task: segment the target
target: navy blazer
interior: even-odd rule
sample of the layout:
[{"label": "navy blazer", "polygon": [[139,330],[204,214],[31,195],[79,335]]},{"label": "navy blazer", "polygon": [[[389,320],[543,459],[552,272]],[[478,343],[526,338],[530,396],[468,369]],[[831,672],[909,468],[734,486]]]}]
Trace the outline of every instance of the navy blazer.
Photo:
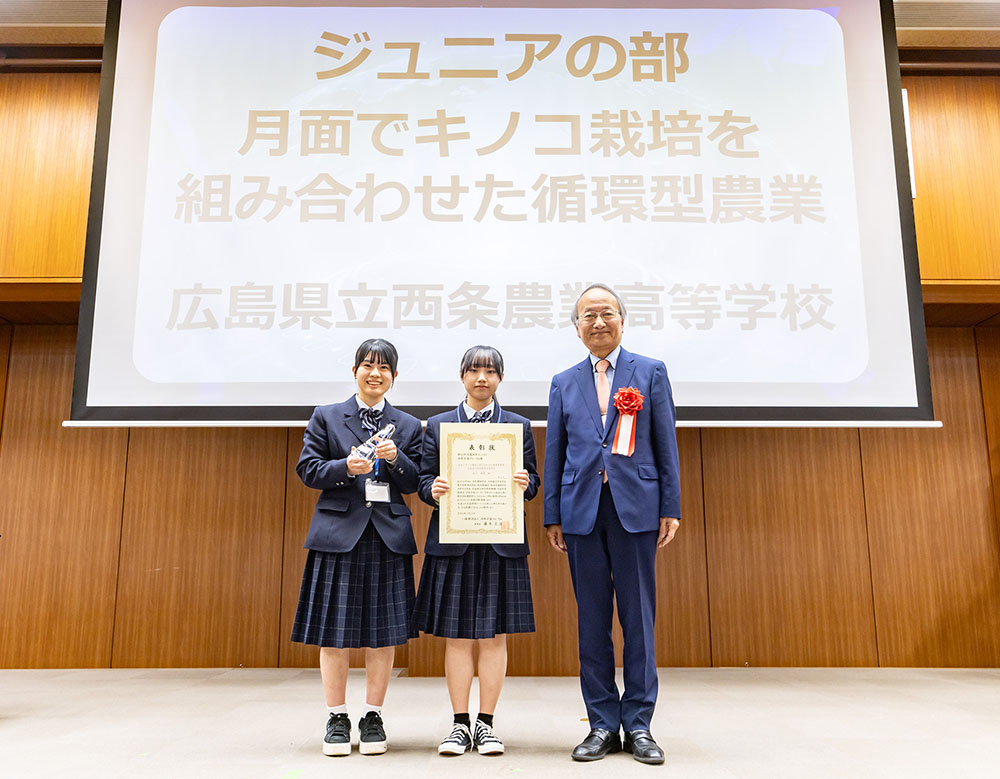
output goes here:
[{"label": "navy blazer", "polygon": [[352,396],[346,402],[316,407],[305,430],[303,448],[295,470],[306,487],[323,490],[317,501],[305,544],[306,549],[335,553],[353,550],[370,520],[388,548],[395,553],[412,555],[417,551],[411,524],[411,512],[401,495],[416,492],[420,459],[421,425],[417,419],[385,403],[381,424],[393,423],[397,427],[393,437],[399,455],[393,467],[384,460],[380,461],[379,480],[390,484],[390,502],[367,502],[365,495],[365,483],[374,477],[374,472],[358,476],[348,475],[346,460],[351,450],[371,437],[362,427],[357,400]]},{"label": "navy blazer", "polygon": [[[612,400],[609,406],[606,425],[602,428],[592,365],[590,358],[553,377],[549,397],[545,461],[545,525],[561,524],[564,533],[585,535],[592,531],[596,519],[604,472],[606,471],[615,507],[623,527],[630,532],[659,530],[659,517],[680,517],[680,488],[675,426],[675,408],[664,362],[631,353],[622,348],[613,375]],[[636,414],[634,454],[629,457],[611,454],[619,415],[612,402],[618,388],[635,386],[645,398],[643,408]]]},{"label": "navy blazer", "polygon": [[[442,422],[468,422],[463,404],[457,409],[428,418],[423,442],[418,492],[421,500],[435,508],[431,517],[424,549],[425,554],[440,556],[461,556],[468,548],[468,544],[442,544],[439,540],[439,522],[438,505],[431,495],[431,488],[434,480],[439,474],[440,465],[439,450],[440,426]],[[524,500],[530,500],[537,494],[540,482],[530,421],[523,417],[503,409],[495,402],[492,422],[519,423],[523,426],[523,468],[529,473],[529,483],[524,495]],[[498,555],[511,558],[528,556],[529,546],[525,535],[525,542],[516,544],[491,544]]]}]

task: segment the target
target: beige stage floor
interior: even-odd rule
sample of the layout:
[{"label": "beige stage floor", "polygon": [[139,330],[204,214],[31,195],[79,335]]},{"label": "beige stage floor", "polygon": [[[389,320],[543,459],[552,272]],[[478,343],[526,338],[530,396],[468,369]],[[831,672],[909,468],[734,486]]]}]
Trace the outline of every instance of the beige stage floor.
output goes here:
[{"label": "beige stage floor", "polygon": [[[318,777],[410,777],[647,776],[664,772],[680,777],[1000,777],[1000,670],[808,669],[662,669],[653,732],[667,753],[666,767],[642,766],[625,754],[612,755],[597,764],[576,764],[569,759],[570,748],[587,732],[577,681],[571,678],[511,678],[506,684],[495,726],[509,748],[505,756],[440,758],[435,747],[451,722],[443,679],[395,678],[384,710],[391,751],[380,757],[326,758],[320,748],[325,716],[317,670],[209,669],[205,670],[0,670],[0,775],[6,779],[44,777],[271,777],[279,779]],[[352,670],[349,693],[352,720],[357,721],[364,677]]]}]

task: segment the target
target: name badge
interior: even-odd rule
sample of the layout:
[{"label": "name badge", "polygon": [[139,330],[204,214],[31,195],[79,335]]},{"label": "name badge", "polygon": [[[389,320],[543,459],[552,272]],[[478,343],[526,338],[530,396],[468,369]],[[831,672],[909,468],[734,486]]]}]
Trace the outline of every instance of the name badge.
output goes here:
[{"label": "name badge", "polygon": [[390,495],[389,484],[370,480],[365,483],[366,501],[373,502],[390,502]]}]

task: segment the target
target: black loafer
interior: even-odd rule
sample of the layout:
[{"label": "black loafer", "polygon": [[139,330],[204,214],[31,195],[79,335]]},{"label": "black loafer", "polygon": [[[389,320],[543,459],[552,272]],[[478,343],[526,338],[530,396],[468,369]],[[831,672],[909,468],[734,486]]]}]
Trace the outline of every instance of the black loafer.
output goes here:
[{"label": "black loafer", "polygon": [[648,731],[626,731],[624,742],[624,751],[632,753],[634,759],[642,763],[658,765],[664,763],[664,753]]},{"label": "black loafer", "polygon": [[612,733],[606,729],[596,728],[591,730],[583,742],[576,746],[572,753],[573,760],[586,762],[600,760],[607,754],[620,752],[623,746],[618,732]]}]

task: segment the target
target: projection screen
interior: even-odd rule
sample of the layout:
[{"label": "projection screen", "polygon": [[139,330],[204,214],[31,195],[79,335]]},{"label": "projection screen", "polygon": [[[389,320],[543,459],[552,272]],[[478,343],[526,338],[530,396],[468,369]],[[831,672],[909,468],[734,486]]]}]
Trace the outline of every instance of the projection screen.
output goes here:
[{"label": "projection screen", "polygon": [[543,420],[550,377],[586,356],[568,315],[582,288],[595,281],[618,290],[627,309],[623,345],[667,364],[682,424],[922,424],[932,413],[891,2],[852,0],[820,9],[803,2],[637,3],[604,7],[589,3],[371,3],[120,0],[109,5],[72,418],[77,423],[298,423],[316,406],[349,397],[354,350],[367,337],[387,337],[400,352],[399,377],[388,398],[422,418],[461,400],[459,357],[471,344],[494,344],[506,357],[502,402],[536,420]]}]

